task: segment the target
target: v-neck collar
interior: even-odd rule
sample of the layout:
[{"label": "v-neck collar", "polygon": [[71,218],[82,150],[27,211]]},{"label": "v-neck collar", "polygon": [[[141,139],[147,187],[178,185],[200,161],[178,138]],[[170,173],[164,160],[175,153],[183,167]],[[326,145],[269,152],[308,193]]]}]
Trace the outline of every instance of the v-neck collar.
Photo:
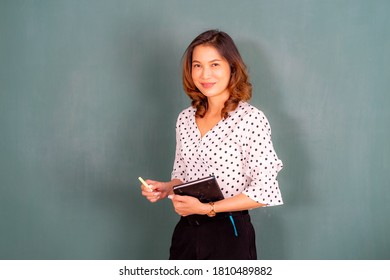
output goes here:
[{"label": "v-neck collar", "polygon": [[195,126],[197,133],[198,139],[203,140],[207,135],[211,133],[219,127],[222,122],[224,122],[225,119],[223,118],[220,120],[211,128],[210,128],[202,137],[201,132],[196,122],[196,118],[195,113],[192,118],[193,125]]},{"label": "v-neck collar", "polygon": [[206,139],[204,138],[208,138],[209,134],[213,133],[217,133],[216,130],[226,121],[233,120],[234,116],[239,111],[248,107],[248,103],[247,102],[243,102],[241,101],[238,105],[236,109],[233,111],[229,112],[229,115],[227,119],[222,118],[219,122],[210,129],[202,136],[196,121],[195,112],[196,114],[196,108],[192,107],[192,115],[191,120],[192,124],[194,127],[197,134],[197,139],[200,141]]}]

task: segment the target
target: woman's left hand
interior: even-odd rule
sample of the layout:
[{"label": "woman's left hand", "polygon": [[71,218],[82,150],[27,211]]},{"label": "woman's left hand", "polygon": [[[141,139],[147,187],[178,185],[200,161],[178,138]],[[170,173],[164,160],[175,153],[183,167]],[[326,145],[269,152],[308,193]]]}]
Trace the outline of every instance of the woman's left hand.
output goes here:
[{"label": "woman's left hand", "polygon": [[207,204],[202,203],[196,198],[189,196],[173,195],[169,197],[172,199],[172,202],[176,212],[177,213],[181,216],[186,216],[194,214],[199,214],[203,215],[208,213],[209,211],[210,213],[210,206]]}]

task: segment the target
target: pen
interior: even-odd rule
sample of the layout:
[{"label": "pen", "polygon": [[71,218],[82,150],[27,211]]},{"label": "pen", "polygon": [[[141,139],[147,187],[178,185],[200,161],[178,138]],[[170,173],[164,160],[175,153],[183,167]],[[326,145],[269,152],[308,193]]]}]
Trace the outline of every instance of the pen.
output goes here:
[{"label": "pen", "polygon": [[151,187],[140,177],[138,177],[138,178],[142,184],[146,187],[151,191],[153,191]]}]

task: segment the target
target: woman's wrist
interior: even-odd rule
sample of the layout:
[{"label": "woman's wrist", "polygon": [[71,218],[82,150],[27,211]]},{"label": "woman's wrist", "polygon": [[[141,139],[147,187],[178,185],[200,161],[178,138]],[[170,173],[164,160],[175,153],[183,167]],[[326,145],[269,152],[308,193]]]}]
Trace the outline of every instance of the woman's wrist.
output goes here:
[{"label": "woman's wrist", "polygon": [[204,215],[208,215],[213,212],[215,212],[215,207],[214,203],[213,205],[209,203],[202,203],[202,207],[201,212],[200,214]]},{"label": "woman's wrist", "polygon": [[174,194],[173,191],[173,187],[175,186],[184,183],[181,180],[177,179],[172,179],[169,183],[168,181],[169,194]]}]

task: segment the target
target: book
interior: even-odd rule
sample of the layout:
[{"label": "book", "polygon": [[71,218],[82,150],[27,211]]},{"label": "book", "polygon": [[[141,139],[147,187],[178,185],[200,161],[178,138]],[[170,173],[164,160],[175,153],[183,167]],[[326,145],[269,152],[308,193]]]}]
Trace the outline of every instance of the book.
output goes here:
[{"label": "book", "polygon": [[173,187],[174,193],[178,195],[186,195],[198,198],[202,203],[214,202],[220,200],[225,199],[221,191],[217,181],[214,176],[207,177],[192,181],[177,185]]}]

